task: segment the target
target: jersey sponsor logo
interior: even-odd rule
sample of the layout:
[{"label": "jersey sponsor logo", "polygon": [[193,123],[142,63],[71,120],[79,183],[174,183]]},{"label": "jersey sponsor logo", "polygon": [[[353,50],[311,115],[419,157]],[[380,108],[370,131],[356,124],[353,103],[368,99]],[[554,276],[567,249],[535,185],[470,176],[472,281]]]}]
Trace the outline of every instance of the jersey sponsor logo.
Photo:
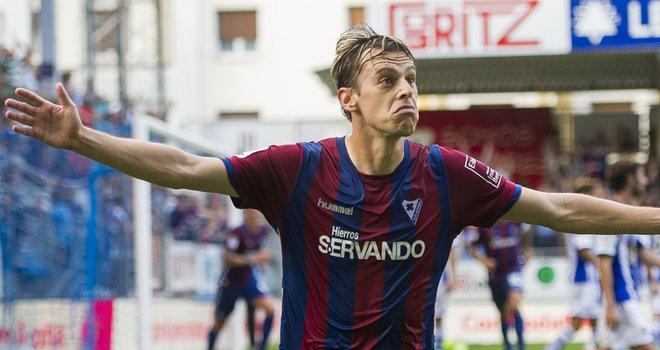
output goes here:
[{"label": "jersey sponsor logo", "polygon": [[498,188],[502,180],[502,176],[495,170],[478,161],[474,158],[466,155],[465,168],[469,170],[477,175],[491,185]]},{"label": "jersey sponsor logo", "polygon": [[351,206],[349,207],[342,206],[335,203],[333,203],[325,201],[321,198],[319,198],[317,204],[318,207],[337,213],[338,213],[351,216],[353,215],[354,207]]},{"label": "jersey sponsor logo", "polygon": [[413,224],[414,225],[416,224],[423,202],[421,198],[416,198],[418,199],[410,200],[404,200],[402,201],[402,205],[406,213]]},{"label": "jersey sponsor logo", "polygon": [[425,243],[421,239],[413,242],[403,241],[389,242],[385,241],[381,242],[373,241],[359,241],[359,232],[345,230],[337,226],[333,226],[331,235],[320,235],[318,248],[321,253],[340,258],[356,260],[367,260],[371,259],[380,260],[405,260],[411,258],[421,258],[425,252]]}]

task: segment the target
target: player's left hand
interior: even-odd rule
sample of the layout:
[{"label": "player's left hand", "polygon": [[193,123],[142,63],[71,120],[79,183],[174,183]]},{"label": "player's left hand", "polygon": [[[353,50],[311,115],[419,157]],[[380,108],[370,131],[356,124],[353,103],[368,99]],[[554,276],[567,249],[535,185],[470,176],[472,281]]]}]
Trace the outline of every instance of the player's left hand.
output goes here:
[{"label": "player's left hand", "polygon": [[253,261],[253,263],[262,268],[265,268],[272,258],[272,256],[270,252],[266,250],[261,250],[254,256]]}]

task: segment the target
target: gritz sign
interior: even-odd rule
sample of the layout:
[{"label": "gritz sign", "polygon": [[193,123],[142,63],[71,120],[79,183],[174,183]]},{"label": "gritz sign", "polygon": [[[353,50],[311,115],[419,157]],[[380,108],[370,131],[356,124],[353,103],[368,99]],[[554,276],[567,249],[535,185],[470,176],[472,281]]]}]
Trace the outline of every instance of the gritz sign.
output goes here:
[{"label": "gritz sign", "polygon": [[569,3],[564,0],[503,0],[497,1],[469,0],[459,1],[407,2],[372,5],[367,10],[368,21],[376,30],[389,33],[406,41],[413,49],[418,57],[432,58],[437,57],[485,56],[543,54],[561,54],[570,52],[570,40]]},{"label": "gritz sign", "polygon": [[647,49],[654,50],[660,48],[660,0],[571,0],[572,45],[574,51],[580,51],[629,48]]}]

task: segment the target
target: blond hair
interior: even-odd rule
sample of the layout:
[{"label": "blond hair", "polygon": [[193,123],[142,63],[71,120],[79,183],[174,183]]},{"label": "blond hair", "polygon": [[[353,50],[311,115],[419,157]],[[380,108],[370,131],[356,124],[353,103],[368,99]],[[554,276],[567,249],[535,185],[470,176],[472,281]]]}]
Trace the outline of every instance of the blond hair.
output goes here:
[{"label": "blond hair", "polygon": [[[337,90],[343,87],[359,90],[357,79],[359,75],[366,63],[371,62],[376,58],[388,53],[401,53],[405,55],[415,62],[414,58],[410,49],[404,42],[396,38],[376,33],[372,28],[365,24],[361,24],[352,27],[343,33],[340,37],[336,46],[336,54],[330,70],[330,73],[334,81]],[[351,119],[351,113],[342,108],[342,112],[350,122]],[[368,60],[363,58],[369,54]]]}]

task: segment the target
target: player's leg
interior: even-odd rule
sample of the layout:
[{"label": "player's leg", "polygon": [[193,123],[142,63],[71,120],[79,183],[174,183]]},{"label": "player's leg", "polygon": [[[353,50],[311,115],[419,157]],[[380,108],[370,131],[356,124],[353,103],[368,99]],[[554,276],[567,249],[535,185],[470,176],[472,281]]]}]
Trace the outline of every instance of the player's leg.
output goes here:
[{"label": "player's leg", "polygon": [[499,312],[500,316],[501,326],[501,330],[503,338],[503,345],[505,350],[511,349],[511,344],[508,338],[509,322],[505,308],[506,304],[506,283],[503,281],[489,281],[489,285],[491,292],[492,298]]},{"label": "player's leg", "polygon": [[251,304],[256,308],[258,308],[264,311],[266,315],[263,323],[262,330],[262,338],[259,344],[258,349],[263,350],[267,348],[268,340],[269,335],[271,330],[274,317],[274,303],[269,295],[262,295],[251,300]]},{"label": "player's leg", "polygon": [[507,315],[507,317],[510,323],[513,318],[513,322],[518,340],[518,348],[521,350],[525,350],[524,333],[524,324],[519,308],[520,302],[522,297],[522,293],[516,289],[510,289],[508,295],[505,311]]},{"label": "player's leg", "polygon": [[237,292],[228,288],[220,288],[216,300],[216,306],[214,316],[214,323],[208,335],[208,350],[212,350],[219,335],[233,309],[238,296]]},{"label": "player's leg", "polygon": [[518,348],[521,350],[525,350],[524,333],[524,323],[519,309],[522,298],[522,273],[518,271],[509,273],[507,277],[505,285],[507,291],[506,306],[507,319],[512,320],[514,325],[516,334],[518,339]]},{"label": "player's leg", "polygon": [[555,341],[546,347],[545,350],[558,350],[563,349],[566,344],[573,338],[574,333],[580,329],[582,323],[582,319],[575,316],[571,318],[571,323],[565,327]]},{"label": "player's leg", "polygon": [[255,336],[255,309],[254,307],[251,303],[247,302],[246,305],[247,320],[248,326],[250,345],[253,349],[256,345]]},{"label": "player's leg", "polygon": [[272,326],[274,314],[274,304],[271,298],[266,284],[263,279],[259,270],[253,268],[253,273],[251,277],[247,282],[244,294],[245,299],[254,307],[263,310],[266,315],[262,327],[262,336],[257,349],[266,349],[268,343],[268,339]]},{"label": "player's leg", "polygon": [[597,349],[597,345],[596,338],[597,340],[596,334],[597,324],[597,320],[596,318],[588,320],[591,327],[591,332],[592,332],[590,341],[589,343],[585,345],[586,350],[593,350]]}]

